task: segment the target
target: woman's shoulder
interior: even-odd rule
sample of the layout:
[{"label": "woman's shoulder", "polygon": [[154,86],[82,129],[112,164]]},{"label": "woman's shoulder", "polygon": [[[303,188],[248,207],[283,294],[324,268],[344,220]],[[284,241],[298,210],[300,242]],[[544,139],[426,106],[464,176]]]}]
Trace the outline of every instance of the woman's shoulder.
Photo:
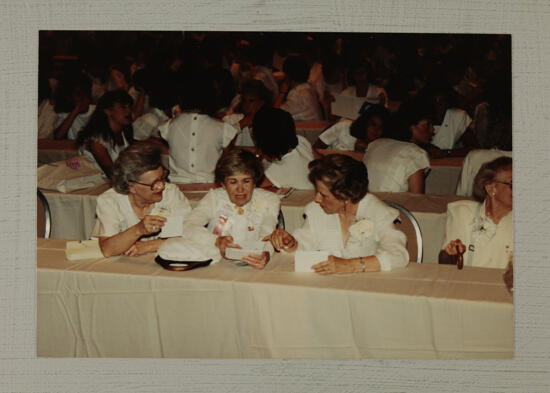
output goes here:
[{"label": "woman's shoulder", "polygon": [[98,196],[97,201],[98,204],[115,205],[120,204],[126,197],[127,199],[127,195],[118,193],[114,188],[109,189]]},{"label": "woman's shoulder", "polygon": [[254,194],[253,194],[255,199],[266,201],[268,203],[276,204],[280,204],[280,200],[279,196],[274,193],[270,191],[265,190],[261,188],[255,188],[254,190]]},{"label": "woman's shoulder", "polygon": [[371,193],[367,193],[364,198],[360,201],[358,211],[358,216],[367,218],[369,217],[378,220],[391,221],[393,222],[399,215],[399,211],[396,209],[390,206],[376,196]]},{"label": "woman's shoulder", "polygon": [[479,208],[481,203],[477,201],[473,200],[459,200],[452,202],[448,203],[447,208],[447,212],[452,212],[458,214],[463,214],[468,213],[475,214]]}]

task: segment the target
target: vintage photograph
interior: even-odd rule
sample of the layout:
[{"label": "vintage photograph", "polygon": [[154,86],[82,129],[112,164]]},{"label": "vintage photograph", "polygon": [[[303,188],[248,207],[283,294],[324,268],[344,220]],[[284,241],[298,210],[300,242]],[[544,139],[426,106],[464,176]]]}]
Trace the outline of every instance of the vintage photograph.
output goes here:
[{"label": "vintage photograph", "polygon": [[219,31],[100,31],[40,30],[38,34],[37,205],[37,357],[94,358],[461,359],[510,359],[514,357],[512,95],[511,34],[464,34]]}]

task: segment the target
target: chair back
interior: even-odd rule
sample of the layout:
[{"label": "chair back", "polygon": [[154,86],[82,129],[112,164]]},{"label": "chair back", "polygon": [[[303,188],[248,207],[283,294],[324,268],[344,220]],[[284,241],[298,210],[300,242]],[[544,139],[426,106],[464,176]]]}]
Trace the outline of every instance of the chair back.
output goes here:
[{"label": "chair back", "polygon": [[383,201],[388,205],[399,210],[400,215],[399,216],[395,223],[397,229],[401,231],[406,235],[407,241],[406,247],[409,254],[409,260],[412,262],[422,263],[423,253],[423,247],[422,234],[418,222],[412,213],[406,208],[398,204],[387,201]]},{"label": "chair back", "polygon": [[37,190],[37,237],[44,238],[49,238],[51,234],[51,213],[49,205],[46,198],[40,190]]}]

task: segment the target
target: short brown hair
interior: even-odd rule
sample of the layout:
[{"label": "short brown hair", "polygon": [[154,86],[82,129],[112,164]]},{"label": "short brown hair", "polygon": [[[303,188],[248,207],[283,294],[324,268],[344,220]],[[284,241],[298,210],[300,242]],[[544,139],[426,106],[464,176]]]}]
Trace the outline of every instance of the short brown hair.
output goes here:
[{"label": "short brown hair", "polygon": [[309,175],[309,179],[314,185],[317,180],[324,183],[335,197],[341,200],[350,200],[354,203],[359,202],[366,194],[368,190],[368,175],[366,166],[362,163],[346,155],[338,154],[331,154],[317,160],[310,162],[309,167],[310,171]]},{"label": "short brown hair", "polygon": [[512,166],[512,158],[505,156],[503,156],[482,165],[480,169],[474,179],[473,190],[473,195],[478,201],[482,201],[486,199],[487,193],[485,187],[488,184],[494,181],[496,176],[499,171],[513,167]]},{"label": "short brown hair", "polygon": [[264,176],[264,172],[262,164],[258,158],[252,152],[239,148],[233,148],[224,152],[217,162],[214,173],[215,177],[215,182],[219,184],[223,183],[227,177],[241,173],[245,173],[251,175],[254,180],[256,186],[260,185]]},{"label": "short brown hair", "polygon": [[140,176],[146,172],[162,167],[167,175],[168,171],[162,164],[161,153],[160,149],[154,146],[142,144],[139,144],[130,146],[121,152],[114,163],[112,181],[112,185],[116,192],[126,195],[130,193],[129,183],[139,181]]}]

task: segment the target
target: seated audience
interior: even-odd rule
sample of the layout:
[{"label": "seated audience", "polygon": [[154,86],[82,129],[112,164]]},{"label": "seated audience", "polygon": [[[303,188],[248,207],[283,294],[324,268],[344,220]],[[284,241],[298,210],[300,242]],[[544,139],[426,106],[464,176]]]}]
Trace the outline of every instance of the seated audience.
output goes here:
[{"label": "seated audience", "polygon": [[370,143],[367,147],[363,160],[369,172],[370,190],[374,192],[402,192],[425,193],[425,177],[430,167],[429,157],[426,151],[418,145],[429,145],[433,132],[430,114],[422,111],[420,107],[415,106],[404,109],[401,115],[402,125],[397,126],[398,130],[394,138],[380,138]]},{"label": "seated audience", "polygon": [[273,106],[282,109],[290,113],[295,121],[322,120],[323,116],[319,99],[315,90],[308,82],[309,70],[308,64],[304,58],[299,56],[290,56],[284,61],[283,70],[285,74],[285,79],[281,84],[278,97]]},{"label": "seated audience", "polygon": [[102,169],[106,177],[111,178],[113,170],[113,163],[120,152],[133,142],[132,119],[132,99],[124,90],[114,90],[106,93],[101,97],[94,112],[85,128],[78,133],[77,138],[77,144],[80,153],[86,155],[95,163],[98,168]]},{"label": "seated audience", "polygon": [[99,245],[104,256],[108,257],[114,255],[124,254],[130,256],[153,252],[157,250],[163,240],[159,237],[162,229],[168,217],[177,216],[185,216],[192,210],[187,199],[177,186],[167,182],[168,171],[162,166],[160,150],[148,145],[140,144],[132,146],[120,153],[114,165],[112,183],[113,187],[102,194],[98,197],[96,210],[97,221],[91,237],[99,237]]},{"label": "seated audience", "polygon": [[311,145],[305,137],[296,135],[294,121],[289,113],[281,109],[264,107],[257,112],[253,120],[253,137],[255,144],[264,160],[265,172],[265,179],[261,186],[291,187],[299,189],[312,189],[313,185],[308,181],[308,163],[314,159]]},{"label": "seated audience", "polygon": [[326,156],[311,163],[309,178],[315,186],[315,199],[305,207],[306,220],[301,228],[297,229],[292,235],[282,229],[275,230],[270,238],[275,250],[296,251],[326,250],[331,253],[328,260],[314,265],[313,269],[320,274],[387,271],[408,265],[409,256],[405,247],[406,241],[405,235],[394,227],[394,220],[399,216],[399,212],[368,192],[368,177],[366,168],[359,162],[348,156],[336,154]]},{"label": "seated audience", "polygon": [[463,262],[465,266],[487,267],[504,269],[512,258],[513,252],[513,218],[512,175],[512,159],[508,157],[500,157],[482,166],[474,181],[474,196],[477,201],[463,200],[449,203],[447,209],[446,233],[442,249],[439,255],[439,262],[456,264],[459,255],[463,253]]},{"label": "seated audience", "polygon": [[322,133],[314,145],[315,148],[324,149],[333,149],[340,150],[364,152],[369,143],[383,136],[384,127],[387,122],[388,112],[382,105],[369,105],[356,120],[342,119]]},{"label": "seated audience", "polygon": [[213,81],[207,77],[207,73],[196,73],[187,76],[180,97],[181,114],[159,126],[160,136],[167,141],[170,149],[169,156],[170,180],[181,183],[204,183],[213,182],[215,165],[224,150],[234,139],[238,131],[231,125],[213,117],[218,109]]},{"label": "seated audience", "polygon": [[[250,151],[234,148],[224,152],[218,161],[215,168],[215,181],[220,187],[209,191],[193,210],[185,221],[185,227],[190,229],[184,236],[184,240],[208,250],[214,247],[218,249],[220,257],[225,257],[226,248],[240,248],[243,241],[259,241],[271,234],[277,225],[280,206],[279,197],[275,194],[257,187],[263,180],[263,169],[260,161]],[[241,260],[255,268],[262,269],[269,260],[269,251],[261,254],[249,254]],[[266,242],[267,250],[270,244]]]}]

